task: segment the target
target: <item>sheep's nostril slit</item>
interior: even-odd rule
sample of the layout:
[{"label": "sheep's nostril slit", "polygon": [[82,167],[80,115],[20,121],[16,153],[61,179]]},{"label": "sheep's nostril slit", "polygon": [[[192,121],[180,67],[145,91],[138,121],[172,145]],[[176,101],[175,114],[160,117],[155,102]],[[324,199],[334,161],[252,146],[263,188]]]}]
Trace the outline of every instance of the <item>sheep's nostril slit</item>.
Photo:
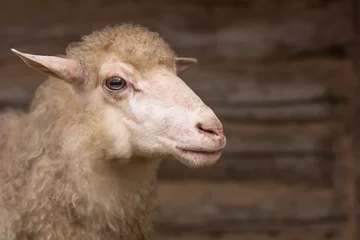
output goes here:
[{"label": "sheep's nostril slit", "polygon": [[201,131],[199,132],[203,132],[214,135],[218,135],[217,134],[214,130],[210,129],[204,128],[202,124],[199,123],[195,126]]},{"label": "sheep's nostril slit", "polygon": [[201,130],[210,134],[216,134],[214,131],[210,130],[208,130],[201,128]]}]

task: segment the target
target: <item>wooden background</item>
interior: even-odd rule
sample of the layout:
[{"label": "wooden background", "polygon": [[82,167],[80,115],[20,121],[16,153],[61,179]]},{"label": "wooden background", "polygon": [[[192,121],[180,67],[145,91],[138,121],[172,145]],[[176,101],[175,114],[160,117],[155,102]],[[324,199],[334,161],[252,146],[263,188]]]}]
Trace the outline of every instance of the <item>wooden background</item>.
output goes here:
[{"label": "wooden background", "polygon": [[347,223],[348,202],[347,195],[348,172],[346,147],[348,140],[343,124],[349,110],[349,101],[355,78],[349,58],[349,47],[354,34],[352,28],[352,12],[349,0],[148,0],[90,0],[86,1],[74,0],[3,0],[0,9],[0,106],[26,107],[36,87],[44,80],[44,76],[28,68],[9,51],[11,47],[37,54],[62,54],[67,44],[94,30],[110,24],[126,21],[138,22],[160,32],[181,56],[195,57],[199,59],[199,65],[184,74],[183,78],[217,114],[223,121],[228,144],[222,159],[212,168],[192,170],[172,161],[164,162],[159,173],[160,180],[158,189],[159,209],[155,221],[159,239],[182,240],[209,239],[232,240],[238,239],[255,240],[331,240],[344,239]]}]

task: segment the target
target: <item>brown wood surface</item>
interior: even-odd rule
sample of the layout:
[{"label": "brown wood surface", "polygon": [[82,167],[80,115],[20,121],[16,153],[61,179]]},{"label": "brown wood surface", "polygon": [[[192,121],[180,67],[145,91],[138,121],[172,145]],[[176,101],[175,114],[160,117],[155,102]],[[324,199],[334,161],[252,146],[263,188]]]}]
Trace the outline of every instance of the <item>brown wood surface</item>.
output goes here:
[{"label": "brown wood surface", "polygon": [[229,124],[225,122],[224,127],[228,143],[220,160],[212,167],[200,169],[191,169],[173,160],[164,160],[159,171],[160,179],[175,180],[180,181],[184,179],[199,179],[207,181],[232,180],[251,181],[278,181],[294,182],[298,181],[310,184],[332,184],[333,170],[333,166],[335,159],[332,142],[336,140],[336,134],[327,130],[333,128],[332,124],[325,124],[323,123],[300,125],[293,124],[289,125],[263,125],[263,126],[247,124]]},{"label": "brown wood surface", "polygon": [[154,222],[161,231],[217,231],[229,231],[252,230],[263,231],[297,227],[321,228],[325,226],[332,227],[342,225],[345,219],[344,210],[338,202],[332,188],[312,187],[296,184],[256,184],[228,182],[224,183],[209,183],[189,181],[180,183],[159,182],[157,197],[159,201],[158,211]]},{"label": "brown wood surface", "polygon": [[261,232],[253,231],[255,232],[248,231],[233,233],[224,233],[215,231],[211,233],[173,233],[158,235],[156,239],[161,240],[243,240],[241,239],[248,240],[309,240],[343,240],[341,232],[337,230],[327,229],[317,229],[299,228],[295,228],[297,229],[271,230],[265,232]]},{"label": "brown wood surface", "polygon": [[276,182],[285,182],[290,183],[299,182],[311,185],[328,185],[332,184],[333,161],[327,160],[332,158],[326,155],[322,156],[281,156],[280,154],[277,156],[254,154],[250,156],[242,156],[241,154],[233,156],[224,154],[224,157],[212,168],[194,169],[188,168],[177,162],[171,161],[164,161],[161,166],[159,173],[160,180],[181,181],[185,179],[208,181],[246,181],[265,182],[269,181]]},{"label": "brown wood surface", "polygon": [[0,59],[8,58],[11,54],[6,51],[9,47],[15,47],[25,51],[33,51],[42,53],[63,51],[68,41],[76,40],[82,35],[107,24],[128,21],[138,22],[158,31],[172,44],[180,55],[191,55],[200,59],[257,61],[267,59],[282,59],[318,55],[328,55],[338,57],[344,55],[344,49],[353,35],[349,22],[348,16],[349,12],[348,1],[330,1],[326,4],[319,1],[309,2],[291,1],[287,3],[283,1],[272,4],[261,1],[250,2],[246,5],[238,1],[204,1],[196,3],[175,0],[169,1],[123,1],[119,4],[112,0],[91,0],[85,4],[81,1],[51,1],[37,0],[29,2],[19,0],[9,1],[2,5],[2,13],[0,17]]}]

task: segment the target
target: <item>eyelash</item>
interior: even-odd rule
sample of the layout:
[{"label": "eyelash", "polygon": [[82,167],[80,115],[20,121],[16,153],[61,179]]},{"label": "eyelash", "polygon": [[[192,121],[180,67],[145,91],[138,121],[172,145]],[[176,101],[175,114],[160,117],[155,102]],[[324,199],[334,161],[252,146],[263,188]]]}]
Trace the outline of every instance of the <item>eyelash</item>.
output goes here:
[{"label": "eyelash", "polygon": [[[141,92],[142,90],[138,88],[135,87],[133,83],[132,85],[132,83],[128,81],[123,78],[122,79],[126,82],[126,86],[121,90],[126,90],[130,85],[134,90],[136,92]],[[107,88],[106,85],[106,83],[107,79],[113,78],[117,76],[112,76],[114,77],[109,77],[105,79],[102,84],[105,88]],[[114,92],[118,92],[116,91],[111,91]]]}]

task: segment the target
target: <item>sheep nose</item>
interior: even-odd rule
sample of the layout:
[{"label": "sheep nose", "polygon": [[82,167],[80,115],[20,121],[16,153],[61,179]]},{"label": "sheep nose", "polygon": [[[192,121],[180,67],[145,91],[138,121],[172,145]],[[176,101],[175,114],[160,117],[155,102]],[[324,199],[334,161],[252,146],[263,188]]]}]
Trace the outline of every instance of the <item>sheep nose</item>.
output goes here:
[{"label": "sheep nose", "polygon": [[217,125],[219,124],[213,125],[207,125],[203,123],[200,122],[196,124],[196,127],[200,133],[205,135],[207,136],[219,138],[223,138],[224,135],[222,126]]}]

